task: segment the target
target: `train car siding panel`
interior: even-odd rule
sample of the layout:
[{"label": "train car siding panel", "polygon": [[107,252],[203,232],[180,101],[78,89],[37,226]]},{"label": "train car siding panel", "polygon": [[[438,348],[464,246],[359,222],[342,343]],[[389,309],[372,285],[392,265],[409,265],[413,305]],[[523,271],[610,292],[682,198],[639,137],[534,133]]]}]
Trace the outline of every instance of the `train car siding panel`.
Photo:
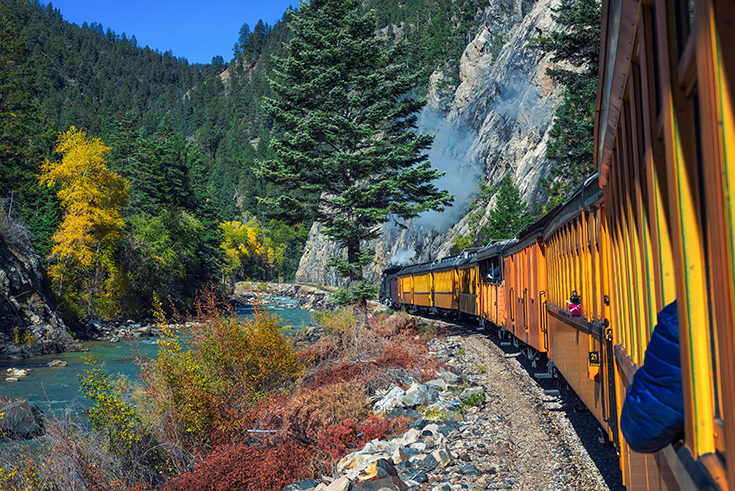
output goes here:
[{"label": "train car siding panel", "polygon": [[477,265],[467,268],[461,268],[458,270],[459,286],[459,310],[464,313],[473,316],[478,315],[478,293],[477,289],[479,273],[479,267]]},{"label": "train car siding panel", "polygon": [[[590,336],[585,332],[573,326],[568,321],[562,320],[564,315],[552,310],[548,318],[549,344],[549,357],[569,384],[573,387],[575,392],[595,416],[603,428],[607,428],[603,415],[603,402],[602,387],[599,381],[591,380],[588,376],[588,371]],[[593,341],[592,346],[597,351],[601,350],[599,342]]]},{"label": "train car siding panel", "polygon": [[432,292],[433,289],[432,284],[432,275],[428,272],[421,274],[413,274],[413,304],[422,307],[433,307]]},{"label": "train car siding panel", "polygon": [[434,279],[434,303],[437,308],[452,310],[458,310],[458,304],[455,292],[455,274],[454,270],[446,270],[444,271],[438,271],[433,273]]}]

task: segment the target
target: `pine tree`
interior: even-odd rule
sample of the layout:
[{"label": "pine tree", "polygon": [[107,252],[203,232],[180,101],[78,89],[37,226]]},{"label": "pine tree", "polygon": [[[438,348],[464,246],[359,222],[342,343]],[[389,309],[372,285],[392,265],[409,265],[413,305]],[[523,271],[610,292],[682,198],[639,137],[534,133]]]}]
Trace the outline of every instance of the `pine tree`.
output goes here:
[{"label": "pine tree", "polygon": [[24,205],[39,198],[35,184],[39,161],[43,158],[45,144],[44,139],[49,136],[42,125],[41,115],[37,101],[36,83],[31,66],[28,62],[30,55],[26,47],[26,39],[18,27],[15,17],[4,7],[0,5],[0,199],[11,193]]},{"label": "pine tree", "polygon": [[[410,219],[429,209],[443,210],[454,199],[448,192],[440,190],[432,183],[442,175],[430,165],[425,152],[433,141],[433,136],[416,134],[416,114],[426,102],[406,96],[417,83],[419,72],[410,73],[400,61],[402,52],[398,47],[387,48],[375,36],[375,13],[360,14],[360,0],[313,0],[303,5],[292,21],[293,37],[288,46],[288,55],[278,60],[280,70],[270,83],[277,99],[264,98],[264,107],[284,136],[272,139],[271,147],[276,158],[258,162],[258,171],[264,178],[281,186],[284,194],[264,200],[292,218],[310,218],[324,225],[324,235],[347,250],[347,262],[335,258],[329,263],[348,279],[358,293],[355,297],[358,323],[367,325],[365,297],[373,292],[363,282],[363,266],[371,262],[371,251],[362,250],[362,243],[378,237],[382,223]],[[296,189],[308,192],[304,198],[292,195]]]},{"label": "pine tree", "polygon": [[494,240],[501,240],[511,238],[515,236],[525,227],[533,221],[533,218],[529,212],[527,203],[521,199],[519,190],[514,184],[509,174],[506,174],[498,191],[495,208],[490,214],[488,218],[488,225],[484,228],[484,232],[487,239]]},{"label": "pine tree", "polygon": [[601,7],[597,0],[564,1],[560,7],[553,9],[559,30],[551,32],[550,36],[535,38],[529,46],[553,53],[551,60],[553,66],[559,63],[572,65],[573,69],[559,68],[549,68],[546,73],[555,77],[565,88],[563,103],[556,111],[546,155],[554,161],[550,173],[542,182],[554,205],[563,202],[595,169],[593,150],[594,120],[594,105],[596,96],[599,56]]}]

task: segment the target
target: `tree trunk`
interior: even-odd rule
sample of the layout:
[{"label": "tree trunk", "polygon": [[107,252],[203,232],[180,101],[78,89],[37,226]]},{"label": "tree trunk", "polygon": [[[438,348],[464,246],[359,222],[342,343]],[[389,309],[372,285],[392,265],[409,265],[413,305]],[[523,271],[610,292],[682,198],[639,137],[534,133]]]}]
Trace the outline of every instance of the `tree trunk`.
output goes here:
[{"label": "tree trunk", "polygon": [[368,317],[367,299],[361,297],[353,306],[353,314],[355,318],[355,327],[358,329],[365,329],[369,328]]},{"label": "tree trunk", "polygon": [[[363,280],[363,273],[362,266],[357,264],[360,252],[360,246],[359,242],[348,245],[348,261],[352,267],[349,272],[350,286],[355,287],[361,284]],[[366,329],[369,327],[368,318],[367,300],[361,297],[353,306],[353,314],[355,318],[355,325],[357,329]]]}]

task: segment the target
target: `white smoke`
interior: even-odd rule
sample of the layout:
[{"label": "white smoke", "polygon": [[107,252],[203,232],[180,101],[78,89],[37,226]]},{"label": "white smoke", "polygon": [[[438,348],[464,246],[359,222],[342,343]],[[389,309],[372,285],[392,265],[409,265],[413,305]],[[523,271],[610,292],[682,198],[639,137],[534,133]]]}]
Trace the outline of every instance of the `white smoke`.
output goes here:
[{"label": "white smoke", "polygon": [[469,152],[475,139],[474,131],[452,123],[430,109],[425,108],[419,117],[419,133],[433,134],[435,138],[432,146],[428,153],[432,166],[445,173],[435,184],[439,189],[448,191],[455,196],[453,206],[442,212],[430,211],[423,214],[417,219],[418,224],[440,230],[453,225],[461,218],[468,204],[469,199],[477,189],[478,181],[483,175],[484,170],[482,164],[471,157]]},{"label": "white smoke", "polygon": [[406,266],[412,264],[417,255],[416,251],[412,249],[410,250],[399,249],[399,250],[391,259],[391,264],[399,266]]}]

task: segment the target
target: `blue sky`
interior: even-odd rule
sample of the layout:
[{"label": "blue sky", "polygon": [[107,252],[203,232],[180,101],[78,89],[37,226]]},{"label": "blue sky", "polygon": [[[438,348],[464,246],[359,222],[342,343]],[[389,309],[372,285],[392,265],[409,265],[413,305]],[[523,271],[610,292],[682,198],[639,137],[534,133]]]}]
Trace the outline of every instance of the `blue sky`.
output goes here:
[{"label": "blue sky", "polygon": [[232,57],[232,49],[243,23],[248,23],[252,31],[259,19],[273,26],[278,21],[289,6],[298,7],[299,0],[129,0],[122,2],[103,0],[55,0],[50,3],[59,10],[65,20],[79,25],[96,22],[120,35],[125,33],[130,39],[134,34],[140,47],[148,46],[161,52],[172,51],[174,56],[186,58],[190,63],[210,63],[213,56],[220,55],[228,62]]}]

